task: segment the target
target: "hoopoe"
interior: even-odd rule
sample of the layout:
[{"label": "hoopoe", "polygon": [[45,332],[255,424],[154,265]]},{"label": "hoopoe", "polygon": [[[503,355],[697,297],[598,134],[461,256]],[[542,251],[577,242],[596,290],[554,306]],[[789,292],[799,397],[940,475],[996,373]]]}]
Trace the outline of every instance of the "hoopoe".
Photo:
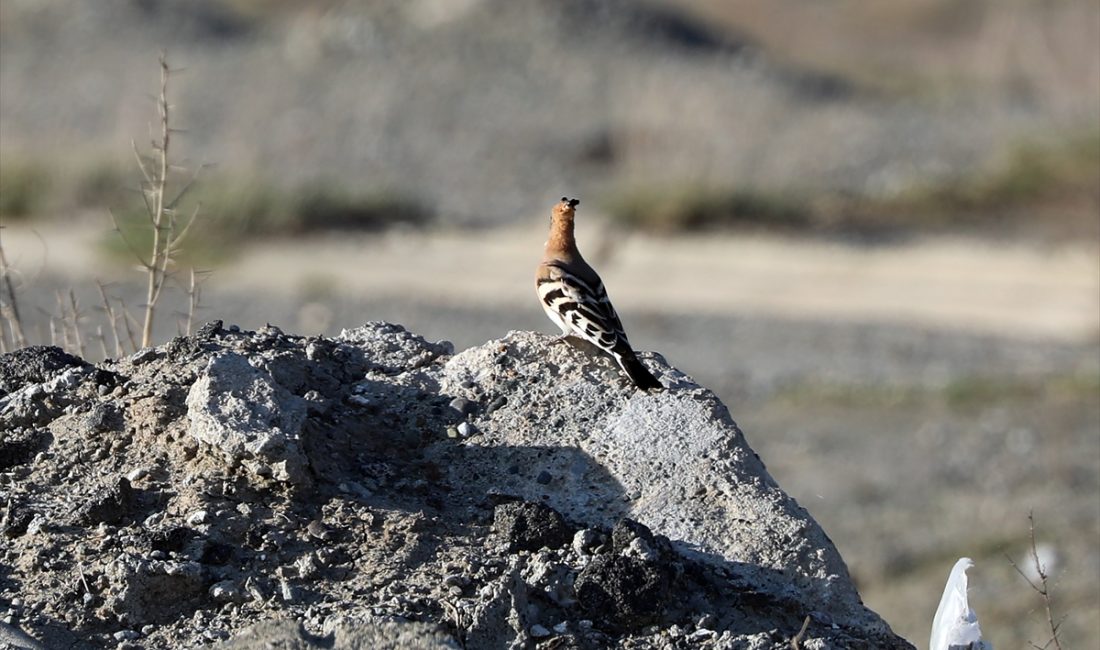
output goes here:
[{"label": "hoopoe", "polygon": [[630,345],[620,320],[610,301],[600,278],[582,257],[576,245],[574,234],[575,209],[580,200],[564,197],[553,207],[549,234],[542,261],[536,272],[536,290],[542,306],[548,317],[561,328],[564,336],[575,335],[592,343],[612,356],[637,387],[646,390],[664,387],[659,381],[639,360]]}]

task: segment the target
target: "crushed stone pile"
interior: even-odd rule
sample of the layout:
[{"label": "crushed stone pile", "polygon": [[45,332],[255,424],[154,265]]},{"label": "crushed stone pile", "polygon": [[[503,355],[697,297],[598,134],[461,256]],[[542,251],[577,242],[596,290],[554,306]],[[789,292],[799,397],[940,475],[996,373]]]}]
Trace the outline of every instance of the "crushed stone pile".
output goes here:
[{"label": "crushed stone pile", "polygon": [[57,648],[174,648],[210,645],[228,648],[789,648],[797,636],[800,648],[912,648],[862,603],[838,552],[811,516],[778,487],[716,396],[653,354],[641,355],[668,389],[651,394],[635,390],[610,361],[581,343],[523,331],[456,354],[448,342],[431,343],[399,326],[375,321],[332,338],[290,336],[271,326],[252,333],[214,321],[190,336],[95,366],[53,347],[30,347],[0,357],[0,646]]}]

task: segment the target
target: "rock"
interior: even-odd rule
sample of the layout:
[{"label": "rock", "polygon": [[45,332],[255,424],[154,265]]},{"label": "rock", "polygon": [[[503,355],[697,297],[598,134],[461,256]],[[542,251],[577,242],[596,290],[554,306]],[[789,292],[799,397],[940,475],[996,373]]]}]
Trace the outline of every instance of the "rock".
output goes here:
[{"label": "rock", "polygon": [[211,598],[217,602],[238,602],[243,601],[243,596],[241,591],[235,582],[230,580],[227,580],[216,583],[209,588],[208,592]]},{"label": "rock", "polygon": [[342,331],[336,339],[354,348],[359,352],[368,372],[379,372],[387,374],[397,374],[422,367],[439,357],[453,353],[453,345],[446,341],[432,343],[398,325],[382,322],[369,322],[358,328]]},{"label": "rock", "polygon": [[462,416],[470,415],[477,410],[477,404],[463,397],[455,397],[448,405],[457,415]]},{"label": "rock", "polygon": [[575,587],[578,601],[583,609],[594,619],[604,620],[616,627],[632,629],[654,622],[663,610],[667,601],[671,571],[659,564],[625,556],[605,555],[595,557],[577,577]]},{"label": "rock", "polygon": [[47,439],[37,429],[29,428],[24,428],[18,431],[9,429],[0,433],[0,472],[29,462],[43,446]]},{"label": "rock", "polygon": [[599,533],[595,530],[585,528],[576,532],[572,541],[572,547],[575,553],[579,556],[587,556],[592,554],[601,541]]},{"label": "rock", "polygon": [[275,382],[271,375],[250,365],[246,357],[233,353],[224,353],[213,357],[188,393],[186,404],[191,436],[224,452],[229,458],[250,468],[254,473],[280,481],[301,484],[308,484],[307,462],[300,445],[300,433],[306,414],[306,402],[301,398],[293,395]]},{"label": "rock", "polygon": [[[621,377],[611,360],[568,345],[552,345],[553,337],[529,332],[512,332],[504,338],[459,353],[446,362],[440,383],[443,393],[462,394],[465,381],[482,387],[486,394],[509,393],[507,404],[477,421],[482,452],[448,464],[450,483],[473,495],[495,492],[543,502],[573,521],[608,528],[626,515],[673,540],[685,554],[702,559],[736,559],[739,578],[765,594],[794,594],[810,609],[825,611],[859,629],[889,635],[888,627],[864,606],[835,547],[809,514],[779,488],[715,394],[683,378],[656,394],[641,393]],[[498,469],[510,466],[528,467],[536,463],[556,477],[551,488]],[[669,367],[659,357],[642,357],[658,371]],[[552,417],[563,417],[562,426],[549,428],[537,424]],[[497,362],[505,348],[507,367]],[[548,368],[560,369],[551,378]]]},{"label": "rock", "polygon": [[540,503],[512,501],[498,505],[494,510],[494,529],[507,543],[510,551],[525,550],[536,550],[543,547],[558,548],[568,543],[572,537],[572,532],[557,511]]},{"label": "rock", "polygon": [[129,480],[124,477],[120,477],[112,485],[94,493],[90,500],[83,502],[78,508],[73,517],[73,523],[82,526],[91,526],[101,523],[116,524],[129,514],[135,504],[135,496]]},{"label": "rock", "polygon": [[[283,616],[297,619],[321,637],[282,627],[288,647],[452,647],[507,648],[552,642],[562,647],[648,647],[669,641],[726,647],[772,647],[796,635],[806,615],[813,616],[802,647],[910,648],[861,603],[838,554],[813,519],[778,488],[716,397],[650,354],[642,357],[670,386],[652,395],[637,392],[607,358],[548,336],[517,332],[457,355],[392,324],[372,323],[332,339],[226,328],[208,338],[180,338],[139,358],[106,362],[96,369],[68,366],[10,396],[19,424],[0,414],[0,440],[42,432],[36,452],[0,477],[11,503],[0,504],[12,572],[10,583],[28,591],[22,620],[63,621],[77,626],[73,641],[96,646],[120,629],[142,629],[141,645],[201,646],[240,632],[254,622]],[[136,468],[148,471],[142,491],[94,488]],[[87,535],[62,533],[73,501],[87,502]],[[88,377],[126,378],[105,396]],[[29,632],[62,648],[50,631],[36,622]],[[443,628],[392,624],[399,620],[435,621]],[[0,584],[0,599],[24,596]]]},{"label": "rock", "polygon": [[145,348],[131,355],[130,360],[132,364],[136,366],[147,363],[156,359],[159,353],[155,348]]},{"label": "rock", "polygon": [[69,368],[85,368],[90,365],[83,360],[65,352],[60,348],[53,346],[28,346],[0,356],[0,398],[33,384],[41,384],[56,376],[59,372]]},{"label": "rock", "polygon": [[134,469],[127,473],[126,477],[131,483],[136,482],[146,477],[149,472],[147,468],[143,467],[139,467]]},{"label": "rock", "polygon": [[162,624],[177,617],[197,605],[198,597],[204,593],[202,567],[196,562],[149,561],[129,554],[123,554],[106,566],[105,574],[110,582],[107,606],[124,624],[139,626],[149,623]]},{"label": "rock", "polygon": [[289,621],[267,621],[256,624],[238,634],[230,640],[218,646],[223,650],[268,650],[274,648],[289,650],[303,650],[326,648],[345,648],[349,650],[459,650],[460,646],[448,635],[430,624],[404,621],[385,621],[368,618],[341,619],[332,624],[325,624],[331,630],[323,637],[317,637],[306,632],[300,624]]},{"label": "rock", "polygon": [[198,329],[194,337],[199,340],[211,340],[222,332],[223,322],[222,320],[213,320],[206,323]]}]

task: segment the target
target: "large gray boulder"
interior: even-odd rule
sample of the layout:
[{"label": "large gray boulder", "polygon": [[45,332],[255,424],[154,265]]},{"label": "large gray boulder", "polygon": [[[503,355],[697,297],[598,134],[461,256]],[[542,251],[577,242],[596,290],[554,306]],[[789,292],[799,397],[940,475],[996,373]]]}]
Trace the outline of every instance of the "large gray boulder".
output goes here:
[{"label": "large gray boulder", "polygon": [[[652,353],[640,356],[667,388],[651,393],[637,391],[610,360],[587,344],[518,331],[455,355],[448,342],[429,342],[397,325],[373,322],[331,338],[291,336],[269,326],[252,333],[215,322],[189,337],[96,366],[66,363],[31,373],[36,352],[0,356],[0,376],[8,377],[0,420],[0,484],[7,492],[0,523],[0,563],[9,568],[0,596],[37,615],[12,621],[48,647],[94,648],[131,641],[148,648],[189,647],[225,640],[235,648],[294,647],[658,648],[789,649],[796,637],[802,648],[912,648],[862,603],[840,555],[813,518],[777,485],[716,396]],[[81,573],[75,598],[70,561],[49,558],[79,558]]]},{"label": "large gray boulder", "polygon": [[592,526],[610,527],[625,516],[673,540],[688,555],[732,565],[741,580],[778,597],[799,599],[810,610],[872,630],[886,629],[880,619],[864,607],[836,548],[807,511],[780,489],[718,398],[653,353],[641,357],[668,388],[651,394],[635,389],[610,360],[588,345],[532,332],[510,332],[505,338],[465,351],[448,360],[438,371],[441,392],[490,406],[469,417],[477,432],[459,464],[443,461],[452,450],[434,449],[451,475],[451,482],[469,493],[502,493],[548,504],[571,519]]}]

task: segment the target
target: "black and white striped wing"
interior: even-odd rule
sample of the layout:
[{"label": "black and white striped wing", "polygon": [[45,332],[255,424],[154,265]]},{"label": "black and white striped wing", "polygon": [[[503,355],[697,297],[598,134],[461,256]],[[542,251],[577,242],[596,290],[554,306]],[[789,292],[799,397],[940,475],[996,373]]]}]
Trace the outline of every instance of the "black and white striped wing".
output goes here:
[{"label": "black and white striped wing", "polygon": [[557,265],[551,265],[548,275],[538,283],[539,296],[548,312],[553,313],[564,327],[608,352],[621,354],[624,349],[631,350],[621,322],[608,297],[602,282],[597,278],[589,282]]}]

